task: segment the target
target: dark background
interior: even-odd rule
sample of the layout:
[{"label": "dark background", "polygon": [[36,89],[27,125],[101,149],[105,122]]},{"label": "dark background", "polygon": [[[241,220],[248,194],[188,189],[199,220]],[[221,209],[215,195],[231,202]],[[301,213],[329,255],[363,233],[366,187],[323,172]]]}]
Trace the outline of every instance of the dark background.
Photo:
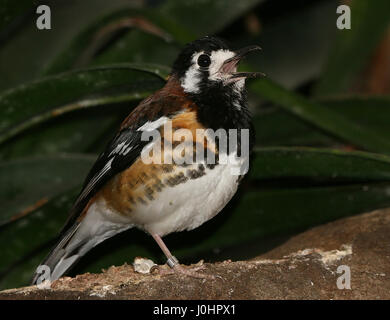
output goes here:
[{"label": "dark background", "polygon": [[[193,231],[170,235],[166,239],[168,246],[182,262],[191,263],[200,260],[244,259],[258,255],[284,242],[290,236],[313,226],[346,216],[390,205],[390,35],[389,30],[390,4],[389,0],[313,1],[250,0],[233,1],[174,1],[84,0],[22,1],[2,0],[0,7],[0,289],[27,285],[36,267],[48,251],[60,229],[90,167],[125,115],[143,98],[163,86],[172,62],[185,43],[205,35],[217,35],[228,41],[233,49],[257,43],[264,50],[247,58],[240,69],[266,72],[267,78],[248,82],[249,101],[257,133],[257,144],[250,172],[236,196],[216,218]],[[131,263],[136,255],[149,257],[160,263],[166,262],[152,238],[137,230],[131,230],[101,244],[80,261],[72,273],[97,272],[112,265]],[[351,5],[352,30],[338,30],[336,8],[341,4]],[[41,3],[51,7],[51,30],[38,30],[36,8]]]}]

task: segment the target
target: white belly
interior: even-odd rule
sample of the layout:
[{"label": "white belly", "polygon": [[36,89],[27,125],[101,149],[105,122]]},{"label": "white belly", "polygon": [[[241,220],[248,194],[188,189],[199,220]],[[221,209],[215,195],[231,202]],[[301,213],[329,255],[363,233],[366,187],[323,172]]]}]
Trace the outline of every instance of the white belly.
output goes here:
[{"label": "white belly", "polygon": [[[87,218],[83,221],[82,225],[88,229],[95,228],[99,228],[102,238],[106,238],[106,233],[112,235],[130,227],[135,226],[150,233],[155,233],[161,236],[174,232],[194,229],[210,219],[220,212],[231,199],[237,190],[240,176],[236,172],[242,172],[243,167],[248,163],[243,159],[234,160],[234,156],[229,156],[229,160],[227,164],[218,164],[212,169],[205,167],[205,175],[173,186],[167,186],[160,192],[156,196],[155,200],[137,206],[137,209],[132,212],[130,216],[124,216],[117,212],[113,209],[108,207],[104,199],[100,200],[89,208]],[[194,165],[182,168],[184,174],[189,169],[194,169],[198,168],[198,163]]]},{"label": "white belly", "polygon": [[[134,215],[132,221],[135,225],[152,233],[156,233],[161,236],[178,231],[191,230],[199,226],[219,213],[230,200],[237,190],[239,177],[232,169],[236,169],[242,165],[243,161],[233,164],[230,161],[226,164],[219,164],[212,169],[206,168],[205,175],[201,177],[177,185],[173,187],[166,187],[158,194],[157,201],[152,201],[146,205],[138,207],[137,211]],[[198,166],[194,164],[194,169]]]}]

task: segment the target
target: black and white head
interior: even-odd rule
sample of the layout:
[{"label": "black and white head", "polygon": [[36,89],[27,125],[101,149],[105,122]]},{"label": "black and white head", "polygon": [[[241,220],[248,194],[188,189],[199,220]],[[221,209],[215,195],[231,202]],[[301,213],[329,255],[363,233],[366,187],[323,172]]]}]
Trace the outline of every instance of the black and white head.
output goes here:
[{"label": "black and white head", "polygon": [[239,95],[244,91],[245,81],[248,78],[252,78],[264,75],[259,72],[237,72],[237,66],[240,60],[250,52],[261,49],[259,46],[251,46],[238,50],[231,50],[222,39],[207,36],[188,44],[179,55],[174,63],[172,72],[179,80],[181,85],[186,93],[196,97],[208,96],[217,94],[232,95]]}]

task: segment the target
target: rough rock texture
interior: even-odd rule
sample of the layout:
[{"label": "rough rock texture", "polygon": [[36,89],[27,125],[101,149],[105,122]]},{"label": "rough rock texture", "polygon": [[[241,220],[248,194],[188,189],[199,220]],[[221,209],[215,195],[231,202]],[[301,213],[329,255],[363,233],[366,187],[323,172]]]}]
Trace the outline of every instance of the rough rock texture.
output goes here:
[{"label": "rough rock texture", "polygon": [[[205,273],[219,274],[222,278],[211,281],[171,275],[145,274],[135,273],[132,266],[126,265],[111,268],[100,274],[85,274],[72,278],[66,277],[54,282],[51,289],[40,289],[30,287],[8,290],[0,292],[0,299],[390,299],[390,208],[344,219],[314,228],[292,238],[282,245],[263,255],[249,261],[240,261],[236,262],[226,261],[214,264],[205,264]],[[351,289],[338,289],[337,280],[339,276],[346,276],[345,269],[337,274],[337,268],[342,265],[350,267]],[[345,280],[339,280],[339,283],[346,284]]]}]

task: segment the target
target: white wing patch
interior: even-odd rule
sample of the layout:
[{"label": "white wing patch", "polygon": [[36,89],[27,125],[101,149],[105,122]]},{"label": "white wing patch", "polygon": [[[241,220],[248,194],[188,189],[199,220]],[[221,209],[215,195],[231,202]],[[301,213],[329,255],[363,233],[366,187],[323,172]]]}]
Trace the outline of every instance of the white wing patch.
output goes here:
[{"label": "white wing patch", "polygon": [[131,151],[132,147],[130,144],[130,142],[126,143],[126,141],[124,141],[116,146],[115,149],[114,149],[110,152],[109,157],[112,155],[118,154],[125,155],[130,151]]},{"label": "white wing patch", "polygon": [[[80,201],[88,196],[90,193],[107,173],[112,169],[112,164],[114,160],[122,157],[127,155],[134,147],[134,142],[131,137],[121,142],[116,144],[115,146],[105,158],[109,158],[102,169],[93,176],[84,189],[76,201]],[[170,119],[167,117],[162,117],[154,121],[148,121],[143,125],[136,130],[138,131],[152,131],[158,128],[168,121]]]},{"label": "white wing patch", "polygon": [[100,172],[93,177],[80,195],[78,199],[82,199],[89,194],[89,192],[93,189],[95,185],[101,178],[101,177],[111,169],[111,165],[114,159],[114,157],[108,161]]},{"label": "white wing patch", "polygon": [[152,131],[158,128],[166,123],[169,119],[168,117],[164,117],[164,116],[152,122],[150,121],[148,121],[143,125],[136,130],[138,131]]}]

